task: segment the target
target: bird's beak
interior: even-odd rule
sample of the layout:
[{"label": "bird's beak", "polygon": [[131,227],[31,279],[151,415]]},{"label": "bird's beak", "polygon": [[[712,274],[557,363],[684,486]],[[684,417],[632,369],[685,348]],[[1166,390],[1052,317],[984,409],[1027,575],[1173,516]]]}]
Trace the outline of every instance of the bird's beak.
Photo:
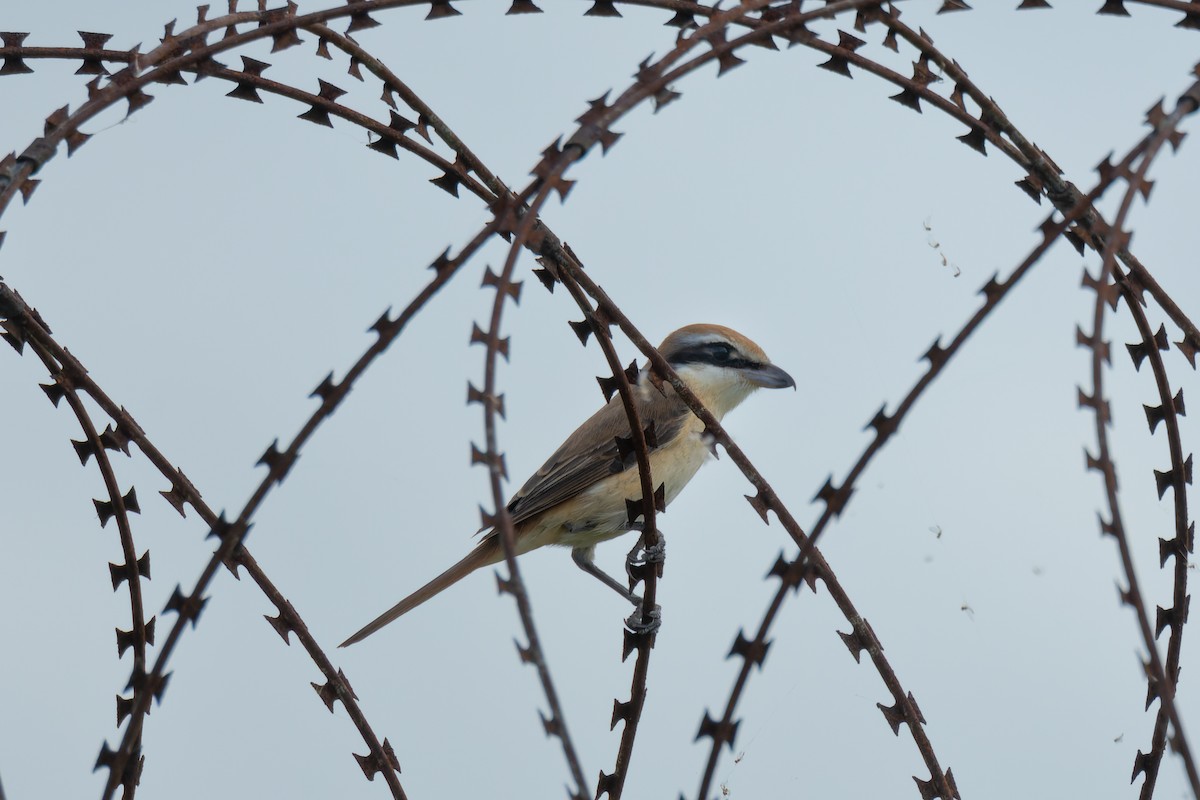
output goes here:
[{"label": "bird's beak", "polygon": [[789,387],[796,388],[796,381],[785,371],[771,363],[750,369],[744,370],[745,379],[758,386],[766,388],[782,388]]}]

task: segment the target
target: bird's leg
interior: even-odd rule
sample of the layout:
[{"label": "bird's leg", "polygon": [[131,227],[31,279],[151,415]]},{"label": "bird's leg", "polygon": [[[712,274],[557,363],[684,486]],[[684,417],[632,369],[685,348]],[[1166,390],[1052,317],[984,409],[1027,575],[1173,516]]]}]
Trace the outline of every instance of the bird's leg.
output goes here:
[{"label": "bird's leg", "polygon": [[635,606],[640,606],[641,598],[598,567],[593,563],[594,546],[592,547],[577,547],[572,549],[572,558],[575,564],[584,571],[596,578],[615,591]]}]

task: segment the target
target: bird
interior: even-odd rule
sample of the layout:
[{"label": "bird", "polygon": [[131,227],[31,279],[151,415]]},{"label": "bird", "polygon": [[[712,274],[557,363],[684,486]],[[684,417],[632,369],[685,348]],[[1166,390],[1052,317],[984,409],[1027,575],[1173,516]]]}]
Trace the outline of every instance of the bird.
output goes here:
[{"label": "bird", "polygon": [[[602,408],[580,425],[514,495],[506,507],[512,521],[517,555],[548,545],[569,546],[575,563],[636,604],[641,600],[593,563],[595,546],[639,527],[629,521],[626,500],[641,497],[640,475],[635,457],[618,449],[617,437],[629,438],[631,430],[621,397],[615,393]],[[759,388],[797,388],[794,378],[772,362],[754,341],[730,328],[715,324],[691,324],[670,333],[657,349],[687,386],[718,420]],[[649,451],[652,480],[662,484],[665,502],[669,505],[715,450],[705,425],[687,406],[668,382],[657,386],[649,380],[649,363],[642,366],[632,393],[643,426],[652,428],[657,446]],[[465,557],[348,638],[340,647],[359,642],[482,567],[501,562],[505,556],[498,528],[485,529],[481,540]]]}]

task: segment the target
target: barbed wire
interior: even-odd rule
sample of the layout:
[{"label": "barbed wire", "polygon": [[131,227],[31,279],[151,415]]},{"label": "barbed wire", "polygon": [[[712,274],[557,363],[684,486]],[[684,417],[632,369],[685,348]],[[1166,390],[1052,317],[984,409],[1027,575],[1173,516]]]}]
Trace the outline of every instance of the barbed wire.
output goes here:
[{"label": "barbed wire", "polygon": [[[1134,609],[1147,655],[1145,669],[1148,685],[1146,706],[1160,700],[1150,751],[1136,756],[1131,780],[1144,773],[1141,798],[1151,798],[1165,748],[1168,722],[1174,730],[1173,747],[1180,754],[1194,794],[1200,795],[1200,777],[1175,704],[1183,621],[1187,613],[1187,560],[1192,547],[1185,486],[1191,482],[1191,457],[1183,458],[1178,419],[1183,407],[1182,390],[1172,395],[1160,351],[1168,348],[1165,329],[1153,333],[1143,308],[1140,288],[1132,274],[1124,274],[1116,264],[1116,256],[1131,236],[1124,226],[1136,197],[1148,198],[1150,184],[1146,176],[1155,157],[1169,141],[1178,146],[1178,123],[1200,108],[1200,80],[1180,97],[1173,112],[1163,113],[1159,104],[1147,117],[1153,128],[1135,170],[1126,162],[1110,170],[1111,178],[1122,178],[1127,184],[1112,226],[1093,247],[1102,242],[1102,266],[1096,282],[1083,281],[1096,290],[1095,331],[1092,338],[1094,391],[1090,398],[1080,393],[1080,405],[1094,409],[1100,457],[1088,459],[1088,466],[1103,474],[1111,522],[1101,521],[1102,531],[1116,539],[1128,588],[1121,591],[1121,601]],[[1100,392],[1098,364],[1109,351],[1096,342],[1109,299],[1115,302],[1114,287],[1119,287],[1143,341],[1127,347],[1136,369],[1148,358],[1161,402],[1158,407],[1144,407],[1152,434],[1160,421],[1167,432],[1171,469],[1155,473],[1160,500],[1168,488],[1173,490],[1176,535],[1171,541],[1160,540],[1160,566],[1164,566],[1168,557],[1175,556],[1174,604],[1169,610],[1158,606],[1155,627],[1151,628],[1148,611],[1133,564],[1130,545],[1118,502],[1115,467],[1107,444],[1106,429],[1112,418]],[[1166,627],[1171,628],[1165,664],[1154,642]]]},{"label": "barbed wire", "polygon": [[[218,567],[244,568],[279,612],[268,619],[286,643],[293,632],[327,681],[313,686],[329,710],[340,699],[370,751],[357,759],[369,779],[382,772],[394,798],[403,796],[396,753],[372,731],[344,674],[331,663],[296,611],[245,548],[244,540],[269,491],[287,477],[302,447],[345,398],[350,388],[432,298],[495,235],[511,240],[503,268],[485,271],[483,285],[496,290],[487,329],[474,327],[472,341],[485,345],[483,389],[469,388],[468,402],[482,405],[486,444],[472,458],[487,468],[496,513],[483,512],[483,522],[501,533],[509,575],[499,586],[515,598],[528,644],[518,644],[521,660],[535,666],[551,710],[544,729],[560,739],[574,786],[571,797],[584,796],[584,776],[532,617],[532,604],[520,574],[502,486],[507,477],[496,426],[505,406],[497,384],[498,356],[508,357],[509,340],[499,334],[507,300],[518,301],[522,284],[513,277],[522,249],[537,254],[542,268],[535,273],[548,289],[561,282],[585,317],[572,327],[585,345],[593,333],[614,376],[600,381],[607,394],[618,391],[628,416],[643,497],[631,499],[631,522],[644,515],[643,548],[658,545],[654,480],[648,465],[652,445],[631,402],[637,367],[622,368],[610,331],[614,325],[648,358],[652,381],[668,381],[757,490],[748,500],[766,524],[771,510],[801,550],[790,562],[781,556],[768,574],[782,581],[752,640],[739,630],[730,654],[742,657],[739,674],[719,721],[706,714],[697,738],[712,739],[698,798],[709,798],[721,746],[732,749],[738,723],[733,714],[754,666],[763,667],[773,622],[788,593],[820,579],[852,628],[841,637],[857,661],[865,649],[892,696],[892,705],[877,704],[894,733],[906,722],[931,777],[915,779],[922,798],[960,797],[952,772],[939,766],[913,693],[904,690],[872,629],[853,605],[815,544],[844,509],[861,474],[943,368],[1060,236],[1103,255],[1100,276],[1083,282],[1097,293],[1093,333],[1078,340],[1092,350],[1093,392],[1079,403],[1094,410],[1100,450],[1088,465],[1104,474],[1111,521],[1101,526],[1118,540],[1129,588],[1121,598],[1135,609],[1147,654],[1148,702],[1160,699],[1150,753],[1138,753],[1133,774],[1144,773],[1143,799],[1152,794],[1169,730],[1197,797],[1200,783],[1174,699],[1187,606],[1187,569],[1193,534],[1186,501],[1192,458],[1184,457],[1177,417],[1183,413],[1182,391],[1172,394],[1160,351],[1168,348],[1165,328],[1155,334],[1142,307],[1144,290],[1183,333],[1177,347],[1193,362],[1200,335],[1188,316],[1129,250],[1125,219],[1135,196],[1150,193],[1145,173],[1164,143],[1179,144],[1178,122],[1200,104],[1200,84],[1193,85],[1171,112],[1151,112],[1152,131],[1118,163],[1104,162],[1094,188],[1085,195],[1061,177],[1061,171],[925,33],[906,26],[895,3],[846,0],[803,12],[800,4],[749,0],[727,10],[679,0],[621,2],[669,11],[680,35],[665,56],[643,60],[626,91],[592,101],[573,133],[550,144],[521,192],[502,183],[434,110],[349,34],[379,24],[370,13],[429,2],[428,20],[460,14],[448,0],[350,0],[346,6],[301,14],[296,5],[245,12],[230,0],[228,14],[208,19],[208,6],[200,6],[195,25],[177,34],[170,22],[160,45],[147,53],[107,49],[108,34],[82,33],[83,47],[26,47],[24,33],[0,33],[1,76],[29,72],[28,59],[81,60],[80,74],[93,75],[86,102],[72,112],[65,106],[47,117],[44,136],[0,161],[0,216],[18,195],[28,203],[40,181],[32,176],[66,144],[68,156],[89,139],[79,128],[122,100],[132,115],[150,103],[149,85],[182,83],[184,72],[233,82],[230,97],[260,102],[260,90],[306,104],[299,118],[329,127],[335,117],[376,136],[369,146],[384,155],[413,154],[441,172],[429,182],[455,196],[462,186],[488,206],[492,218],[451,258],[449,248],[431,264],[436,275],[396,319],[387,310],[371,328],[378,337],[339,382],[330,374],[312,393],[322,403],[284,450],[274,441],[259,461],[268,472],[232,522],[210,509],[180,468],[163,456],[124,408],[111,401],[18,293],[0,283],[0,315],[10,344],[30,344],[54,378],[44,389],[54,404],[65,397],[84,434],[74,447],[83,465],[95,458],[108,499],[94,501],[102,525],[115,518],[124,562],[109,565],[114,588],[129,583],[132,629],[118,632],[118,655],[134,650],[128,698],[118,696],[118,726],[126,729],[117,750],[103,748],[97,765],[110,769],[104,796],[134,796],[141,768],[144,716],[167,687],[167,665],[187,623],[196,624]],[[621,309],[584,271],[582,262],[539,215],[552,195],[565,199],[574,184],[565,173],[598,145],[606,152],[620,137],[611,127],[646,102],[660,108],[682,96],[673,86],[708,64],[717,63],[719,77],[744,62],[736,52],[753,44],[775,47],[774,36],[828,55],[821,67],[849,77],[852,64],[901,88],[891,99],[920,112],[922,101],[969,127],[959,140],[985,155],[987,141],[1028,173],[1017,185],[1038,201],[1045,195],[1059,211],[1041,226],[1042,242],[1002,282],[993,277],[980,289],[984,303],[946,346],[939,337],[923,356],[930,366],[890,415],[883,406],[867,426],[876,435],[838,486],[831,475],[815,496],[825,507],[807,534],[747,457]],[[1152,433],[1161,422],[1167,432],[1171,469],[1156,473],[1161,497],[1173,489],[1175,536],[1162,542],[1162,563],[1175,556],[1173,606],[1159,609],[1153,630],[1129,555],[1106,432],[1110,420],[1100,381],[1110,348],[1100,337],[1106,305],[1114,308],[1119,287],[1143,340],[1129,348],[1136,367],[1149,360],[1161,402],[1145,411]],[[149,574],[148,553],[137,557],[128,513],[139,511],[135,491],[122,493],[107,451],[127,451],[132,442],[172,485],[163,495],[181,514],[189,504],[221,542],[190,592],[177,588],[164,610],[179,615],[148,670],[146,645],[154,645],[154,617],[146,621],[140,581]],[[384,123],[338,102],[345,90],[320,79],[316,94],[263,76],[270,64],[244,56],[241,71],[215,62],[216,55],[268,38],[274,52],[300,44],[300,30],[318,36],[317,57],[329,58],[330,44],[350,58],[350,74],[360,80],[363,66],[382,83],[391,118]],[[601,774],[594,796],[621,797],[644,703],[653,630],[635,627],[624,631],[624,657],[636,651],[630,701],[614,703],[613,724],[625,722],[614,772]],[[836,44],[822,40],[805,25],[852,12],[859,33],[878,23],[887,29],[884,46],[897,52],[901,40],[919,53],[910,78],[858,52],[866,41],[840,30]],[[1200,27],[1200,9],[1178,0],[1128,0],[1184,14],[1179,27]],[[1111,226],[1093,204],[1118,179],[1128,185]],[[642,626],[649,626],[659,566],[645,566],[631,575],[645,584]],[[100,433],[79,396],[82,391],[112,420]],[[587,16],[619,16],[618,0],[595,0]],[[955,82],[950,98],[934,92],[935,68]],[[509,14],[541,11],[528,0],[514,0]],[[454,153],[453,161],[433,150],[430,130]],[[1109,2],[1098,13],[1128,15],[1124,2]],[[1169,628],[1167,657],[1161,660],[1154,641]],[[346,34],[327,27],[331,20],[349,17]],[[397,96],[416,114],[416,122],[397,112]],[[965,2],[944,2],[941,11],[967,9]],[[110,75],[105,64],[126,65]]]}]

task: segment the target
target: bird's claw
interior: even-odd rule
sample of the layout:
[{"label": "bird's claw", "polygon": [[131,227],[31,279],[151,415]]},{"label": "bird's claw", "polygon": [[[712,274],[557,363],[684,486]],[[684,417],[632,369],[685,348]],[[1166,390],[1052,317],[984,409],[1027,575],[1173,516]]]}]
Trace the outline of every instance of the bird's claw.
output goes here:
[{"label": "bird's claw", "polygon": [[641,563],[654,563],[659,564],[665,562],[665,538],[660,531],[656,544],[650,547],[644,548],[639,555],[639,559]]},{"label": "bird's claw", "polygon": [[661,606],[656,605],[647,613],[640,602],[638,609],[625,620],[626,626],[632,633],[645,636],[656,633],[661,625]]},{"label": "bird's claw", "polygon": [[643,547],[640,540],[628,554],[626,564],[626,571],[630,581],[631,588],[643,580],[648,569],[653,569],[657,578],[662,576],[662,566],[665,561],[665,537],[659,532],[656,543],[649,547]]}]

